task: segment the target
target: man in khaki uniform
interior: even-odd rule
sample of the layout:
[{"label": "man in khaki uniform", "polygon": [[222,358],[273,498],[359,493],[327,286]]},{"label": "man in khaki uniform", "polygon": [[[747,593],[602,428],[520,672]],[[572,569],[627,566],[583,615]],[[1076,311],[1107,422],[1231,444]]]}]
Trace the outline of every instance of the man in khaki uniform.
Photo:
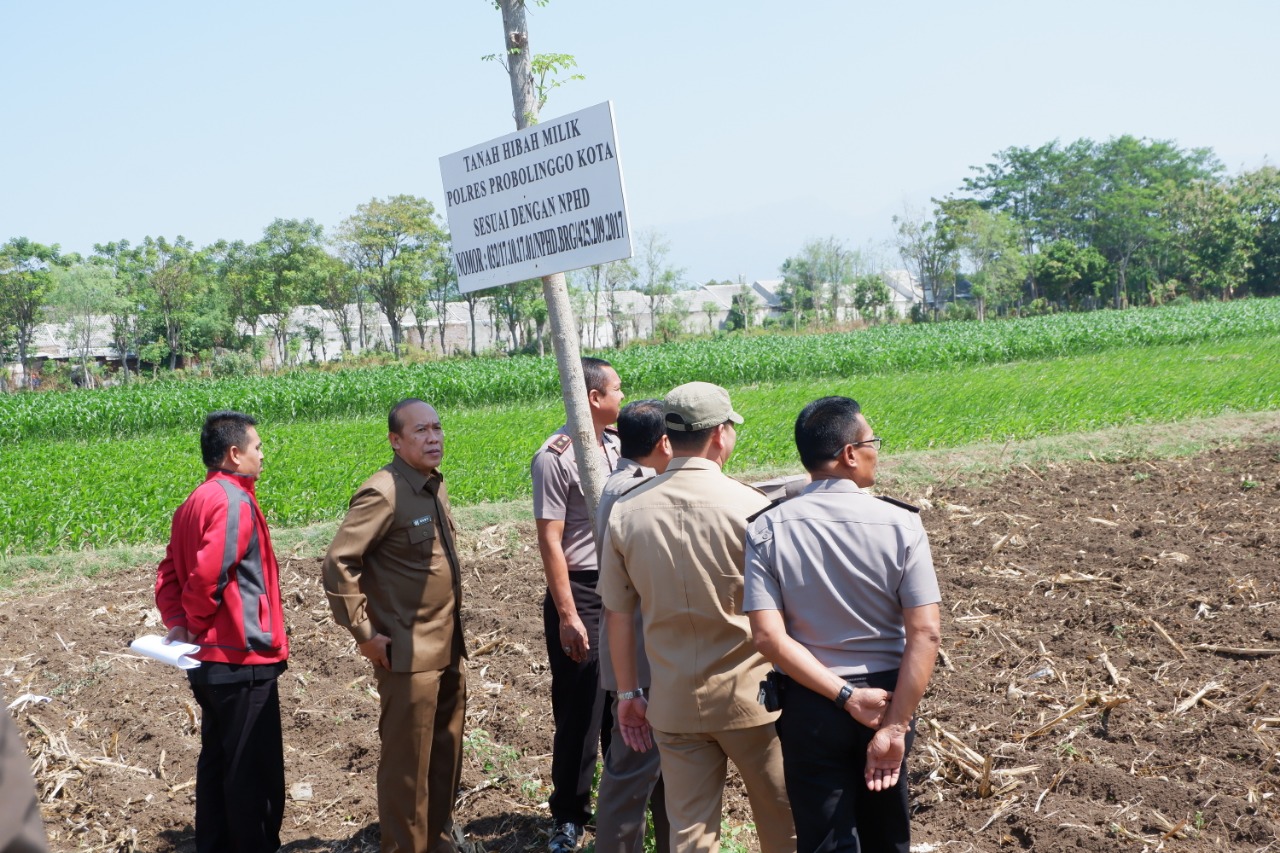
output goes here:
[{"label": "man in khaki uniform", "polygon": [[[773,725],[778,713],[765,710],[757,701],[757,691],[770,666],[754,649],[746,615],[742,612],[744,540],[748,517],[770,505],[763,493],[724,475],[720,470],[735,448],[737,424],[742,422],[722,387],[696,381],[673,389],[664,400],[665,421],[674,456],[665,473],[623,496],[613,508],[602,547],[601,593],[619,694],[620,729],[627,744],[638,750],[658,745],[674,852],[718,850],[722,797],[728,759],[732,759],[745,781],[763,853],[792,853],[797,847],[783,776],[782,755]],[[653,687],[652,705],[638,689],[632,611],[640,607]]]},{"label": "man in khaki uniform", "polygon": [[323,561],[323,580],[336,623],[350,630],[362,654],[372,662],[381,701],[379,730],[382,746],[377,779],[382,852],[435,853],[454,850],[451,813],[460,777],[466,690],[462,659],[465,655],[461,613],[461,583],[449,503],[439,466],[443,455],[443,431],[435,409],[421,400],[407,398],[390,411],[388,423],[393,459],[358,489]]}]

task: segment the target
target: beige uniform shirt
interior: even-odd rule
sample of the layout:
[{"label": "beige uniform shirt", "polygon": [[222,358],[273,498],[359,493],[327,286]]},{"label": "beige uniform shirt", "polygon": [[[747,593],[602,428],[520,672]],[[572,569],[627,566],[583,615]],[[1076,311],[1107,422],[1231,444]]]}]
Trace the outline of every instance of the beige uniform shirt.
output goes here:
[{"label": "beige uniform shirt", "polygon": [[428,477],[397,458],[370,477],[357,491],[322,563],[323,582],[336,623],[349,629],[357,642],[365,642],[379,632],[391,638],[390,669],[396,672],[415,672],[446,669],[465,655],[461,617],[461,584],[451,515],[443,477],[437,471]]},{"label": "beige uniform shirt", "polygon": [[670,733],[694,733],[744,728],[773,722],[778,715],[767,711],[757,702],[758,687],[771,665],[754,649],[747,616],[742,610],[744,539],[748,517],[770,503],[758,490],[725,476],[714,462],[698,458],[677,458],[661,476],[623,496],[613,508],[602,549],[602,566],[599,587],[605,607],[622,613],[641,608],[645,642],[651,668],[653,696],[646,715],[656,729]]}]

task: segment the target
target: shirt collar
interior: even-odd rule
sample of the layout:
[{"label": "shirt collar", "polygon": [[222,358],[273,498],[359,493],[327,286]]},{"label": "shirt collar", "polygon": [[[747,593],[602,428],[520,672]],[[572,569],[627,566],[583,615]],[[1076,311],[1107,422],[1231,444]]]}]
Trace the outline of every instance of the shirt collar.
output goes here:
[{"label": "shirt collar", "polygon": [[630,458],[620,458],[612,473],[616,473],[628,472],[628,475],[633,478],[650,477],[656,474],[655,470],[642,465]]},{"label": "shirt collar", "polygon": [[393,454],[392,467],[408,482],[415,492],[422,493],[425,489],[429,494],[435,495],[444,477],[439,470],[434,470],[429,474],[424,474],[411,466],[397,455]]},{"label": "shirt collar", "polygon": [[207,472],[206,481],[213,479],[226,479],[231,481],[250,494],[256,494],[255,490],[257,478],[245,475],[232,471],[228,471],[224,469],[209,469]]},{"label": "shirt collar", "polygon": [[851,480],[839,478],[818,480],[806,485],[800,494],[823,493],[861,493],[865,491]]},{"label": "shirt collar", "polygon": [[686,469],[691,470],[713,470],[718,472],[722,470],[720,466],[712,460],[701,457],[675,457],[668,465],[667,472],[677,471]]}]

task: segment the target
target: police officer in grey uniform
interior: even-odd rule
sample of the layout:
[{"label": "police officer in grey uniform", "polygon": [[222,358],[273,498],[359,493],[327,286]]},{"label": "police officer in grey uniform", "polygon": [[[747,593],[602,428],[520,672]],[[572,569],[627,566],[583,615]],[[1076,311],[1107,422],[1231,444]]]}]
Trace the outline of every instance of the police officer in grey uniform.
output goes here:
[{"label": "police officer in grey uniform", "polygon": [[[599,680],[599,627],[602,606],[596,587],[599,574],[594,526],[580,482],[575,450],[567,430],[564,426],[544,442],[530,462],[538,546],[548,589],[543,604],[543,618],[552,684],[552,710],[555,727],[552,750],[552,792],[548,800],[553,826],[547,853],[571,853],[582,844],[585,826],[591,817],[591,787],[602,736],[612,729],[612,721]],[[608,362],[594,357],[581,360],[596,441],[595,452],[601,453],[608,471],[614,469],[618,459],[618,436],[608,427],[617,420],[623,397],[620,378]]]},{"label": "police officer in grey uniform", "polygon": [[[630,694],[619,694],[608,642],[608,631],[600,630],[600,684],[613,701],[613,727],[600,780],[595,846],[597,853],[643,853],[647,807],[651,807],[657,853],[665,853],[670,849],[669,826],[665,806],[659,756],[657,750],[637,751],[627,746],[618,725],[617,701],[634,697]],[[674,455],[665,430],[663,400],[652,399],[633,402],[622,409],[617,424],[621,458],[604,486],[597,509],[596,542],[602,542],[612,508],[620,498],[664,471]],[[639,608],[633,617],[636,640],[636,672],[639,691],[647,694],[651,681],[648,659],[644,649]]]},{"label": "police officer in grey uniform", "polygon": [[779,729],[787,790],[793,807],[799,853],[842,851],[909,851],[909,826],[906,757],[912,741],[912,718],[932,673],[940,643],[939,590],[926,535],[915,508],[863,491],[873,484],[880,443],[853,399],[827,396],[808,405],[796,420],[795,437],[801,460],[814,481],[799,496],[761,513],[749,526],[747,536],[745,609],[749,614],[756,647],[784,674]]}]

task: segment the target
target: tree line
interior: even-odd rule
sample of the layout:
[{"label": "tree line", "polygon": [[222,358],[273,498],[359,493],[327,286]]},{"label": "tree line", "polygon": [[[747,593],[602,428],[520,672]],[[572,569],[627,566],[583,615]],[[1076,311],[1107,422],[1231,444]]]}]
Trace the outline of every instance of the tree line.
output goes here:
[{"label": "tree line", "polygon": [[897,250],[928,294],[927,308],[936,317],[955,304],[954,312],[984,318],[990,313],[1025,313],[1163,304],[1175,299],[1228,299],[1241,296],[1273,296],[1280,292],[1280,171],[1269,165],[1230,177],[1209,148],[1182,149],[1172,142],[1141,139],[1125,135],[1100,143],[1086,138],[1064,145],[1056,141],[1035,148],[1013,147],[995,154],[993,161],[974,170],[957,191],[936,202],[932,216],[897,217]]},{"label": "tree line", "polygon": [[[1101,143],[1084,138],[1065,145],[1055,141],[1036,148],[1015,147],[1000,151],[944,199],[934,199],[931,214],[908,213],[894,218],[894,248],[922,293],[910,320],[969,319],[1166,303],[1176,299],[1223,299],[1280,294],[1280,170],[1269,165],[1231,177],[1209,149],[1182,149],[1172,142],[1121,136]],[[888,297],[876,248],[852,249],[835,237],[811,240],[782,264],[781,298],[791,327],[837,324],[851,309],[868,322],[885,319]]]},{"label": "tree line", "polygon": [[[254,370],[270,352],[277,367],[300,362],[306,347],[313,362],[324,330],[309,324],[300,329],[290,323],[296,307],[315,305],[338,332],[344,352],[364,351],[380,345],[376,329],[386,318],[390,354],[399,358],[414,324],[421,344],[438,333],[440,352],[445,352],[445,324],[430,321],[446,316],[448,302],[464,302],[470,318],[470,351],[476,355],[476,311],[487,310],[512,349],[542,350],[547,315],[538,281],[519,282],[476,293],[459,294],[446,226],[430,201],[407,194],[363,203],[330,234],[312,219],[275,219],[255,242],[221,240],[199,248],[186,238],[147,237],[135,245],[126,240],[98,244],[85,256],[18,237],[0,245],[0,372],[8,364],[31,365],[34,334],[41,323],[57,323],[68,349],[77,355],[79,380],[92,385],[98,370],[89,355],[93,341],[109,336],[112,348],[132,361],[173,369],[193,356],[226,349],[246,356],[228,363]],[[642,235],[636,258],[578,272],[574,277],[579,314],[606,312],[609,320],[621,320],[616,294],[624,289],[641,289],[650,303],[652,328],[669,337],[679,332],[670,323],[675,292],[685,286],[682,271],[671,266],[669,244],[658,234]],[[119,380],[130,381],[130,371],[123,370]]]},{"label": "tree line", "polygon": [[[397,358],[406,342],[406,323],[416,324],[419,343],[435,332],[445,353],[445,317],[448,302],[464,302],[469,317],[471,354],[476,354],[476,311],[488,311],[510,350],[542,351],[547,312],[536,280],[460,295],[444,223],[429,201],[401,194],[360,205],[329,234],[312,219],[275,219],[256,242],[219,240],[199,249],[181,236],[97,244],[86,257],[18,237],[0,245],[0,364],[30,364],[34,331],[42,322],[58,322],[69,350],[78,353],[83,378],[92,384],[91,343],[107,331],[115,351],[142,362],[175,368],[181,359],[220,348],[244,353],[254,366],[272,349],[276,365],[296,363],[322,345],[322,329],[289,325],[297,306],[316,305],[339,332],[344,351],[369,350],[384,316],[390,333],[389,350]],[[907,319],[918,321],[1160,304],[1174,300],[1276,295],[1280,290],[1280,170],[1270,165],[1229,177],[1210,149],[1181,149],[1175,143],[1122,136],[1100,143],[1088,139],[1000,151],[950,195],[933,203],[932,213],[895,216],[895,249],[925,297]],[[838,238],[811,240],[780,266],[783,325],[792,329],[894,319],[881,255],[875,248],[850,249]],[[610,324],[616,347],[624,344],[628,314],[618,297],[626,289],[643,293],[652,338],[668,341],[686,332],[686,315],[705,311],[709,329],[719,306],[687,304],[685,273],[671,262],[670,245],[660,234],[642,234],[635,257],[569,275],[580,324],[598,346],[596,331]],[[729,312],[728,328],[750,327],[755,307],[745,286]]]}]

